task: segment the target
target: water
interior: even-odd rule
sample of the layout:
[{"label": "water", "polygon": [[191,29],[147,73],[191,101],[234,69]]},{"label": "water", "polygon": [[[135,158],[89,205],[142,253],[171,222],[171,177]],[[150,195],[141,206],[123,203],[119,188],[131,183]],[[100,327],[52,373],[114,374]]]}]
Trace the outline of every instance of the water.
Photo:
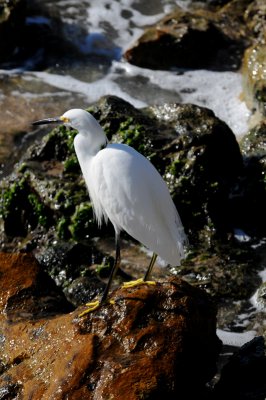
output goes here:
[{"label": "water", "polygon": [[[28,135],[30,131],[30,122],[37,119],[59,115],[70,108],[85,108],[103,96],[109,94],[116,95],[132,103],[135,107],[172,102],[194,103],[212,109],[216,115],[227,123],[238,138],[247,133],[250,112],[241,98],[242,88],[242,80],[240,72],[218,72],[202,70],[192,71],[156,71],[138,68],[127,63],[122,57],[123,52],[140,36],[146,26],[153,24],[178,5],[186,9],[191,1],[156,0],[152,2],[137,0],[118,0],[114,1],[84,0],[78,2],[69,0],[45,1],[35,0],[30,2],[31,11],[26,24],[51,28],[58,36],[58,52],[49,53],[49,49],[39,48],[21,63],[4,65],[0,71],[0,105],[2,112],[0,132],[0,162],[4,162],[12,152],[17,139]],[[253,329],[236,338],[219,331],[219,335],[225,340],[241,343],[254,334]],[[65,41],[65,37],[72,47],[69,54]],[[60,48],[60,40],[62,40],[63,52]],[[39,66],[45,64],[45,69]]]},{"label": "water", "polygon": [[[154,71],[143,69],[130,65],[122,59],[122,54],[141,34],[146,26],[153,24],[176,6],[188,7],[189,1],[158,0],[148,4],[143,1],[134,0],[106,1],[90,1],[84,0],[80,2],[64,0],[42,2],[38,0],[33,0],[30,4],[30,14],[27,19],[28,26],[38,25],[45,29],[51,29],[58,41],[55,45],[56,51],[52,50],[43,43],[22,62],[4,65],[0,71],[0,104],[2,112],[2,122],[0,130],[0,142],[2,146],[0,154],[0,163],[12,150],[14,135],[29,131],[29,122],[36,119],[59,114],[71,107],[86,107],[104,95],[111,94],[119,96],[139,108],[151,104],[162,104],[166,102],[190,102],[211,108],[217,116],[227,122],[237,136],[241,136],[246,132],[250,112],[241,100],[241,75],[236,72],[224,72],[198,71],[180,72]],[[70,52],[68,47],[69,43],[73,47]]]}]

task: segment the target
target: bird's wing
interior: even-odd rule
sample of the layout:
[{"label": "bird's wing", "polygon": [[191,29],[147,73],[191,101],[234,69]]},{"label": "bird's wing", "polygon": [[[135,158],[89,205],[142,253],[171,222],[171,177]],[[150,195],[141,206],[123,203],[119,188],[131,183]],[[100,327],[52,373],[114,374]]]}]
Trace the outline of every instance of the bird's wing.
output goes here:
[{"label": "bird's wing", "polygon": [[183,255],[183,245],[185,236],[181,222],[168,190],[167,186],[158,172],[148,160],[130,147],[123,145],[110,145],[105,149],[99,152],[94,158],[91,170],[91,177],[94,181],[95,200],[100,208],[105,212],[117,231],[124,230],[134,238],[146,246],[172,265],[178,265]]}]

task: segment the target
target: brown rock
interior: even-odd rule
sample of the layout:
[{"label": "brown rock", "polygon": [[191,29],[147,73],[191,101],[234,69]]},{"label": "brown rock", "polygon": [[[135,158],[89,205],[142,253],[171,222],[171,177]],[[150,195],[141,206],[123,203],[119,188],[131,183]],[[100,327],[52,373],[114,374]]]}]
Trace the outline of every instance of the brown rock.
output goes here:
[{"label": "brown rock", "polygon": [[215,360],[221,346],[215,332],[215,309],[205,293],[176,278],[152,286],[144,285],[129,289],[118,289],[111,295],[116,304],[107,304],[96,311],[82,318],[78,317],[80,310],[50,317],[44,308],[42,316],[40,309],[37,318],[27,318],[27,314],[32,317],[32,301],[24,301],[24,318],[15,319],[14,312],[10,321],[9,299],[16,296],[17,302],[13,301],[13,312],[17,303],[20,310],[24,291],[31,290],[37,303],[43,299],[42,291],[48,292],[37,279],[40,273],[38,265],[31,256],[23,255],[0,254],[1,321],[0,344],[1,348],[0,379],[0,392],[8,399],[56,400],[63,399],[113,399],[120,400],[174,398],[178,395],[190,394],[190,387],[195,391],[213,376],[215,369]]},{"label": "brown rock", "polygon": [[125,52],[125,58],[131,63],[141,67],[157,69],[188,68],[198,69],[205,68],[217,70],[237,70],[241,63],[241,57],[244,48],[248,42],[245,25],[242,20],[244,12],[247,6],[246,1],[231,2],[216,12],[203,9],[195,9],[192,11],[185,11],[179,8],[159,21],[155,26],[148,28],[133,46]]},{"label": "brown rock", "polygon": [[70,311],[73,307],[67,301],[62,293],[56,286],[53,280],[41,270],[38,264],[33,256],[26,254],[16,254],[0,253],[0,309],[5,310],[6,319],[10,322],[17,322],[20,320],[26,320],[33,319]]}]

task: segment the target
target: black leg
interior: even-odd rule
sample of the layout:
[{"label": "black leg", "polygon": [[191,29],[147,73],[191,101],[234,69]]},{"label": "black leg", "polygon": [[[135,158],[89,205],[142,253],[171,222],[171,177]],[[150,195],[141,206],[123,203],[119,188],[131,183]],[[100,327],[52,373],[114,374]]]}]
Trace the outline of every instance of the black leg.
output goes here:
[{"label": "black leg", "polygon": [[149,266],[143,280],[145,281],[143,282],[147,281],[150,275],[156,260],[157,256],[157,254],[153,253]]},{"label": "black leg", "polygon": [[121,260],[120,253],[120,233],[117,233],[116,231],[115,237],[116,249],[116,253],[115,262],[112,268],[110,276],[107,284],[105,288],[104,292],[100,301],[100,304],[102,304],[106,301],[111,285],[112,282],[116,275],[118,269],[120,265]]}]

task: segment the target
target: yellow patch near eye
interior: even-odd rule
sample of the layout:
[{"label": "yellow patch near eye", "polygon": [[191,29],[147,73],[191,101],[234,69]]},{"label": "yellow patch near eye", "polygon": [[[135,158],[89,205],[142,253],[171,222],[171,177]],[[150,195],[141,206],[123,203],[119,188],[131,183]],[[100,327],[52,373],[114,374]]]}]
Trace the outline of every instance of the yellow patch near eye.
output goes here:
[{"label": "yellow patch near eye", "polygon": [[70,121],[67,117],[61,116],[59,119],[65,123],[71,122]]}]

